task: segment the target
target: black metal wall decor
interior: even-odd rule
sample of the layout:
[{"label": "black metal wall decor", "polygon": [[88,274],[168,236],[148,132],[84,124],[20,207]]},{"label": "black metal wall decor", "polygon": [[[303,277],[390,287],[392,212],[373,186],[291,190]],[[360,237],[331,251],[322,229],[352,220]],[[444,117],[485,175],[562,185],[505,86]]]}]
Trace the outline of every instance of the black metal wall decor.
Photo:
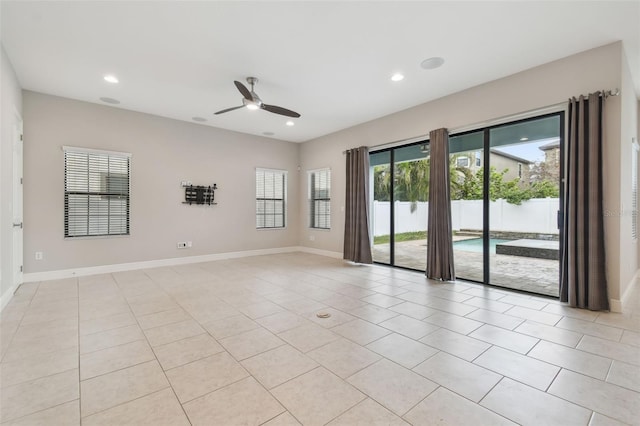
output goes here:
[{"label": "black metal wall decor", "polygon": [[184,185],[185,191],[185,201],[182,203],[191,205],[193,204],[206,205],[215,205],[218,203],[214,202],[214,192],[217,188],[217,184],[214,183],[212,186],[204,186]]}]

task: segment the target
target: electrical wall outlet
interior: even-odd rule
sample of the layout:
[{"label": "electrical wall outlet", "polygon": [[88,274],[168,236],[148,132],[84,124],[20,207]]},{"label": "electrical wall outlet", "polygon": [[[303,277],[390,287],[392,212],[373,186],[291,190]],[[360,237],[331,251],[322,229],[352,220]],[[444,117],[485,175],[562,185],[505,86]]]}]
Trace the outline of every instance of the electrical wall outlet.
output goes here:
[{"label": "electrical wall outlet", "polygon": [[187,247],[190,248],[192,247],[192,241],[187,241]]},{"label": "electrical wall outlet", "polygon": [[177,248],[180,249],[184,249],[188,247],[188,243],[186,242],[178,242],[177,244]]},{"label": "electrical wall outlet", "polygon": [[35,252],[35,260],[43,260],[43,253],[42,251],[39,251]]},{"label": "electrical wall outlet", "polygon": [[313,235],[309,235],[309,240],[311,241],[315,241],[315,236]]}]

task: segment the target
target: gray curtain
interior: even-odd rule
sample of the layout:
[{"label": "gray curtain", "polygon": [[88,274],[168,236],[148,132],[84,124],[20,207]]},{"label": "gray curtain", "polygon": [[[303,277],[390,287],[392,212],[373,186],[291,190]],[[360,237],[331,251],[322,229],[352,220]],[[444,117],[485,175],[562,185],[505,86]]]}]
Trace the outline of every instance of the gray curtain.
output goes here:
[{"label": "gray curtain", "polygon": [[369,156],[367,147],[361,147],[346,151],[346,189],[344,246],[343,258],[355,262],[369,264],[373,263],[369,233]]},{"label": "gray curtain", "polygon": [[598,92],[589,95],[587,99],[583,96],[569,100],[567,154],[565,178],[566,182],[566,192],[564,201],[563,238],[563,250],[561,254],[561,267],[560,300],[574,307],[585,308],[592,310],[609,310],[605,269],[605,262],[603,212],[603,161],[602,156],[603,136],[604,94]]},{"label": "gray curtain", "polygon": [[427,277],[431,279],[454,280],[455,276],[452,237],[451,205],[450,200],[449,145],[448,130],[442,128],[430,132],[430,176],[428,222],[427,262],[426,271]]}]

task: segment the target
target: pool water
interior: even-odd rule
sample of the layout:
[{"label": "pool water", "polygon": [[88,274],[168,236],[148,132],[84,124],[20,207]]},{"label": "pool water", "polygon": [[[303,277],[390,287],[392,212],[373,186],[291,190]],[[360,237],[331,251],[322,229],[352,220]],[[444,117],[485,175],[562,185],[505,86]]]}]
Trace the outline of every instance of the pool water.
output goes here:
[{"label": "pool water", "polygon": [[[472,239],[464,240],[453,242],[453,246],[454,250],[459,250],[471,252],[482,253],[483,249],[483,238],[476,238]],[[496,245],[502,243],[507,242],[512,240],[502,239],[489,239],[490,253],[495,255],[496,251]]]}]

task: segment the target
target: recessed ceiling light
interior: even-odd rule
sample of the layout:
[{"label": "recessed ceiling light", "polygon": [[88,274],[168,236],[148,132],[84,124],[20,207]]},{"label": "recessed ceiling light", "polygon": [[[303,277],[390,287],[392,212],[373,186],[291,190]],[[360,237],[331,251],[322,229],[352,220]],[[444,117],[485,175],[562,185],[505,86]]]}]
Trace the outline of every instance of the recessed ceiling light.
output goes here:
[{"label": "recessed ceiling light", "polygon": [[439,67],[443,65],[444,63],[444,59],[440,57],[432,57],[427,59],[426,59],[421,62],[421,67],[424,69],[434,69]]},{"label": "recessed ceiling light", "polygon": [[400,81],[404,79],[404,75],[400,73],[396,73],[392,75],[391,80],[395,82],[396,82]]},{"label": "recessed ceiling light", "polygon": [[274,136],[275,134],[274,132],[270,132],[266,131],[268,132],[263,132],[263,135],[266,136]]},{"label": "recessed ceiling light", "polygon": [[287,126],[291,126],[290,127],[295,125],[295,124],[292,120],[288,120],[286,123]]},{"label": "recessed ceiling light", "polygon": [[120,101],[116,99],[107,97],[101,97],[100,100],[106,103],[113,104],[120,104]]},{"label": "recessed ceiling light", "polygon": [[111,83],[115,84],[119,82],[118,78],[115,76],[110,74],[104,76],[104,80],[110,83]]},{"label": "recessed ceiling light", "polygon": [[206,118],[200,117],[192,117],[192,120],[198,122],[206,122],[207,120]]},{"label": "recessed ceiling light", "polygon": [[520,141],[527,141],[530,139],[527,137],[524,137],[520,138]]}]

